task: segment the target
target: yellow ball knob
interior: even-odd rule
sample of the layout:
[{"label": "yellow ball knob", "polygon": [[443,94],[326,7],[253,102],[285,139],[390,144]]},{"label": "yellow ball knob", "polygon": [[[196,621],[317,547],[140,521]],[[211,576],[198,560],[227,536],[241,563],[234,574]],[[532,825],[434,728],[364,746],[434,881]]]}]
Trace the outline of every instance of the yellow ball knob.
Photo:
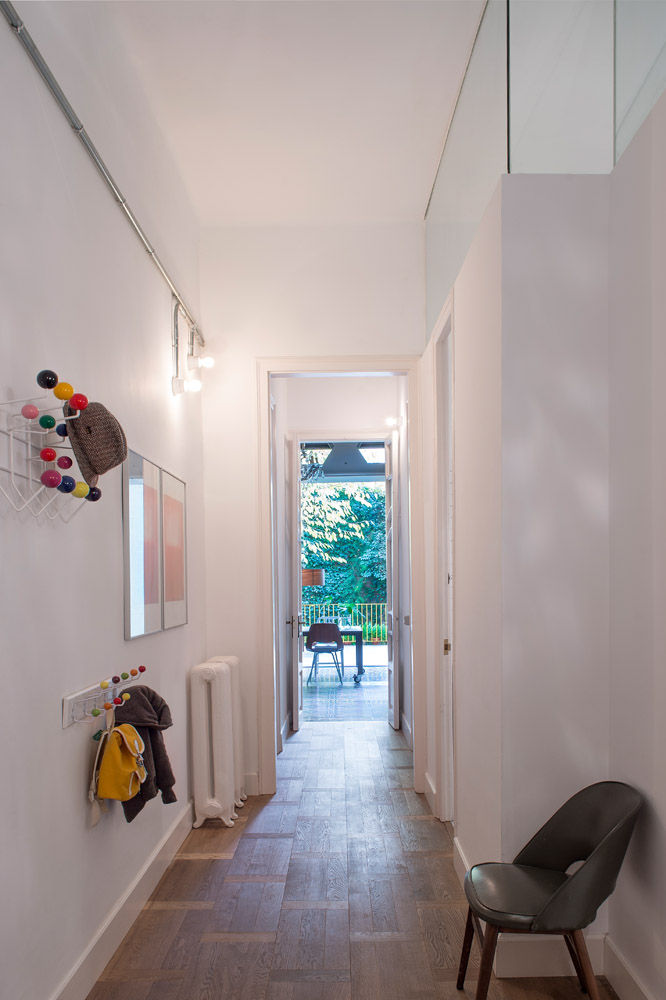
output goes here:
[{"label": "yellow ball knob", "polygon": [[100,683],[100,687],[103,689],[107,689],[109,686],[109,682],[106,680],[105,680]]},{"label": "yellow ball knob", "polygon": [[129,693],[125,692],[126,693],[123,693],[121,697],[124,702],[130,700],[130,696],[131,697]]},{"label": "yellow ball knob", "polygon": [[58,383],[53,390],[55,397],[61,400],[68,400],[73,396],[74,392],[72,385],[66,382],[58,382]]},{"label": "yellow ball knob", "polygon": [[73,496],[79,498],[84,498],[89,494],[90,488],[87,483],[81,481],[77,481],[76,485],[72,493]]}]

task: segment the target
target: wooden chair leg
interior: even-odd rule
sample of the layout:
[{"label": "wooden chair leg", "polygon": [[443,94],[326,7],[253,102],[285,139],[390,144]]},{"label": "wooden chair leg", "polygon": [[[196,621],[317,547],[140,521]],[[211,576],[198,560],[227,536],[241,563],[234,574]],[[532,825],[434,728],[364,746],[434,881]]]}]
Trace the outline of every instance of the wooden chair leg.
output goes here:
[{"label": "wooden chair leg", "polygon": [[577,976],[580,984],[581,991],[585,994],[588,992],[586,983],[578,955],[571,933],[565,933],[563,936]]},{"label": "wooden chair leg", "polygon": [[[490,982],[499,929],[492,925],[486,923],[479,976],[476,994],[476,1000],[486,1000]],[[598,998],[593,998],[593,1000],[598,1000]]]},{"label": "wooden chair leg", "polygon": [[585,984],[590,1000],[601,1000],[597,982],[591,964],[583,933],[580,929],[572,932],[572,939],[580,964]]},{"label": "wooden chair leg", "polygon": [[463,990],[474,934],[474,926],[471,908],[468,907],[467,919],[464,936],[456,986],[458,990]]}]

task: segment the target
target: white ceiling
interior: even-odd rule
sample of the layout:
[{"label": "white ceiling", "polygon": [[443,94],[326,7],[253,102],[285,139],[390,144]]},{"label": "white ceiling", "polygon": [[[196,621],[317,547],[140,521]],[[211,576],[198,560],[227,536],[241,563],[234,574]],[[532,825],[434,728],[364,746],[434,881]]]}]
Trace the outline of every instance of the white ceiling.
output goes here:
[{"label": "white ceiling", "polygon": [[240,2],[186,0],[131,2],[104,5],[135,65],[154,114],[169,143],[201,225],[308,225],[415,221],[423,218],[446,130],[481,11],[482,0],[369,0],[263,0]]}]

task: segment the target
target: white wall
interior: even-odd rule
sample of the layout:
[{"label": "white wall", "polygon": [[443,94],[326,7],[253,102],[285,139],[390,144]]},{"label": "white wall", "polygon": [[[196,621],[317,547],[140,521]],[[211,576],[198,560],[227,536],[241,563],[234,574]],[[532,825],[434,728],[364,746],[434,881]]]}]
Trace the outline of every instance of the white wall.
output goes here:
[{"label": "white wall", "polygon": [[286,432],[291,433],[315,433],[315,437],[337,432],[341,434],[355,434],[367,431],[377,433],[382,440],[391,432],[385,421],[390,418],[398,419],[400,414],[400,388],[405,376],[348,376],[283,378],[273,377],[270,384],[286,383]]},{"label": "white wall", "polygon": [[256,361],[261,356],[417,355],[424,347],[422,225],[390,227],[352,227],[309,229],[244,229],[204,232],[201,249],[201,278],[203,311],[207,338],[218,359],[203,400],[207,437],[205,448],[207,470],[206,489],[208,652],[233,652],[240,656],[244,671],[243,693],[246,715],[246,759],[250,774],[257,774],[259,736],[257,726],[258,684],[268,665],[259,662],[261,644],[257,631],[258,596],[263,585],[256,568],[262,565],[259,550],[259,426]]},{"label": "white wall", "polygon": [[[495,858],[510,860],[541,823],[579,787],[608,776],[608,697],[609,621],[608,598],[608,433],[607,256],[608,182],[605,177],[504,177],[454,287],[455,389],[455,713],[456,785],[455,824],[458,846],[468,864]],[[503,974],[528,974],[528,969],[504,969]]]},{"label": "white wall", "polygon": [[609,638],[608,581],[608,308],[607,304],[608,182],[604,177],[564,176],[510,176],[502,182],[502,677],[502,854],[509,860],[559,804],[580,788],[608,775],[608,700],[604,693],[608,680]]},{"label": "white wall", "polygon": [[[3,123],[3,152],[0,161],[0,298],[2,305],[0,348],[1,399],[36,393],[35,372],[49,366],[93,399],[102,400],[124,425],[130,446],[188,481],[189,626],[129,643],[123,640],[123,578],[120,468],[101,478],[102,501],[81,511],[71,523],[39,523],[0,504],[3,569],[1,588],[3,653],[2,742],[6,764],[2,771],[0,964],[3,996],[24,1000],[53,998],[116,905],[188,804],[185,670],[204,655],[202,458],[199,402],[171,396],[170,294],[4,21],[0,35],[0,117]],[[157,247],[193,304],[197,301],[196,233],[185,196],[121,52],[80,18],[70,18],[68,7],[33,4],[21,12]],[[61,696],[142,661],[149,668],[145,680],[168,700],[175,722],[165,739],[176,777],[177,805],[150,802],[130,827],[117,806],[90,830],[86,789],[94,750],[92,722],[61,730]],[[71,996],[85,996],[100,970],[94,970]],[[76,54],[77,42],[87,45],[85,58]]]},{"label": "white wall", "polygon": [[618,990],[624,985],[628,971],[644,983],[645,995],[656,1000],[666,994],[666,952],[664,929],[666,919],[666,796],[664,774],[666,755],[666,651],[664,628],[666,539],[664,528],[666,489],[664,379],[666,375],[666,301],[664,287],[666,201],[663,180],[666,169],[666,100],[662,97],[620,160],[611,179],[610,271],[611,279],[610,312],[611,549],[610,554],[610,774],[643,789],[648,801],[611,904],[607,972]]}]

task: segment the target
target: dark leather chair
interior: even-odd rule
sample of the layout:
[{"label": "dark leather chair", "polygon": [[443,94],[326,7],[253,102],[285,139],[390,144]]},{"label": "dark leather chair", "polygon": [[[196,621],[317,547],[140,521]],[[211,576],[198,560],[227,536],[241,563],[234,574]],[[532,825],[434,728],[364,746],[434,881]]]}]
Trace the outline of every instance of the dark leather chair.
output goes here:
[{"label": "dark leather chair", "polygon": [[[598,908],[612,892],[642,803],[642,797],[634,788],[621,782],[603,781],[583,789],[566,802],[517,855],[512,863],[491,863],[476,865],[467,872],[464,883],[469,908],[457,982],[457,989],[463,989],[475,929],[482,947],[481,965],[475,1000],[486,1000],[494,956],[499,932],[562,934],[582,989],[593,1000],[599,1000],[599,994],[582,931],[594,918]],[[580,866],[571,872],[570,867],[581,862]],[[485,933],[481,927],[481,920],[486,921]]]},{"label": "dark leather chair", "polygon": [[309,685],[313,670],[316,682],[319,656],[325,652],[332,656],[341,685],[344,675],[344,655],[343,638],[337,624],[329,622],[318,622],[310,626],[306,638],[306,649],[313,652],[313,660],[307,681]]}]

